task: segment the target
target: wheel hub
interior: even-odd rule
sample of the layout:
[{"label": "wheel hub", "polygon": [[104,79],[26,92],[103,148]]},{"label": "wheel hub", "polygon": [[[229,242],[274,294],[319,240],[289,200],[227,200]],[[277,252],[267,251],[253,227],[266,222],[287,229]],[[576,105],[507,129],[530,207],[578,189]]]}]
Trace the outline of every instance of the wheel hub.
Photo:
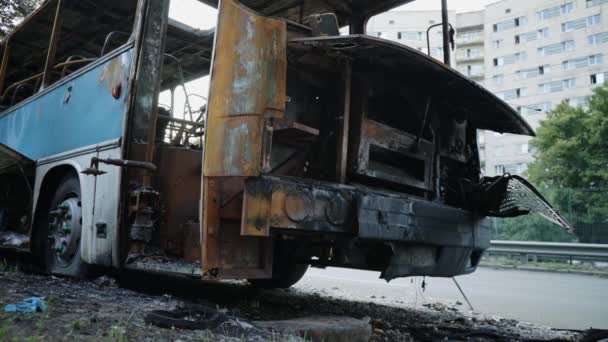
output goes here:
[{"label": "wheel hub", "polygon": [[79,198],[69,198],[62,202],[49,213],[49,237],[51,240],[51,245],[53,252],[61,263],[69,263],[77,252],[80,241],[82,221],[81,208],[81,204]]}]

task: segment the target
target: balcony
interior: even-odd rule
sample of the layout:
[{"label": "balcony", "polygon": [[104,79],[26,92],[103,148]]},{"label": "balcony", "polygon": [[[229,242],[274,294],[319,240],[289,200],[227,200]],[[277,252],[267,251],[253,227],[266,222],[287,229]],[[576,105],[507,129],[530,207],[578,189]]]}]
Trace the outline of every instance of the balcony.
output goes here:
[{"label": "balcony", "polygon": [[456,44],[457,46],[476,45],[482,44],[484,43],[484,39],[482,35],[478,35],[480,36],[473,36],[457,37],[456,40]]},{"label": "balcony", "polygon": [[459,54],[457,52],[456,57],[456,61],[459,62],[468,62],[483,61],[485,56],[483,53],[471,54],[463,54],[465,53]]}]

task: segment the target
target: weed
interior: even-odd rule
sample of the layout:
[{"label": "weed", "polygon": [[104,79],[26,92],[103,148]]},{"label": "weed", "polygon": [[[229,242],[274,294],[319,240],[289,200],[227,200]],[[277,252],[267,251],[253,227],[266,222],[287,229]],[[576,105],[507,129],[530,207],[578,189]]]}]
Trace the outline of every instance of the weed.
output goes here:
[{"label": "weed", "polygon": [[10,323],[5,320],[4,320],[0,322],[0,340],[4,341],[7,340],[9,333],[9,329]]},{"label": "weed", "polygon": [[112,340],[118,342],[125,342],[127,341],[126,334],[126,328],[122,326],[117,325],[113,325],[110,329],[109,335]]},{"label": "weed", "polygon": [[19,271],[19,264],[10,262],[5,259],[0,259],[0,272],[7,273],[15,273]]},{"label": "weed", "polygon": [[41,315],[39,319],[36,323],[36,327],[39,333],[43,332],[47,322],[49,320],[52,308],[52,299],[53,298],[49,297],[46,302],[46,309]]}]

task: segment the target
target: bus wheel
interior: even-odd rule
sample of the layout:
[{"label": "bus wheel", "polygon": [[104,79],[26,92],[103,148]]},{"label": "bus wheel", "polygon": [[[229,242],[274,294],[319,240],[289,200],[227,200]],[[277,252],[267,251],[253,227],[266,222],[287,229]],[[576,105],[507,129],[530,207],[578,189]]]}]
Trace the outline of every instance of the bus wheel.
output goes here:
[{"label": "bus wheel", "polygon": [[81,260],[80,245],[82,226],[82,209],[79,180],[77,174],[70,174],[61,181],[50,201],[49,212],[45,214],[42,221],[46,226],[46,234],[48,238],[45,247],[45,255],[46,269],[48,273],[80,278],[86,277],[87,265]]},{"label": "bus wheel", "polygon": [[285,289],[295,285],[305,274],[309,267],[309,264],[300,264],[284,262],[280,262],[279,264],[275,263],[273,267],[273,277],[269,279],[249,279],[248,281],[253,287],[268,289],[278,288]]}]

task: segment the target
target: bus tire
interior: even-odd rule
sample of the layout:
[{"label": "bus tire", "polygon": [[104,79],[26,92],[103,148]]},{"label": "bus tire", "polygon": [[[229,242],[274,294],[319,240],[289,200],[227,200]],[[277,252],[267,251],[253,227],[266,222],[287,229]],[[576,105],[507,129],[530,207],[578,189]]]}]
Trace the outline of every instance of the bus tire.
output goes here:
[{"label": "bus tire", "polygon": [[305,274],[309,267],[308,264],[285,263],[280,267],[274,267],[273,272],[273,277],[269,279],[249,279],[248,282],[253,286],[257,288],[270,289],[286,289],[296,284]]},{"label": "bus tire", "polygon": [[82,215],[81,190],[78,175],[72,171],[61,180],[50,200],[47,212],[41,213],[41,224],[45,239],[43,255],[46,271],[50,274],[72,277],[81,279],[86,277],[88,269],[87,264],[82,261],[81,254],[80,240],[82,229]]}]

